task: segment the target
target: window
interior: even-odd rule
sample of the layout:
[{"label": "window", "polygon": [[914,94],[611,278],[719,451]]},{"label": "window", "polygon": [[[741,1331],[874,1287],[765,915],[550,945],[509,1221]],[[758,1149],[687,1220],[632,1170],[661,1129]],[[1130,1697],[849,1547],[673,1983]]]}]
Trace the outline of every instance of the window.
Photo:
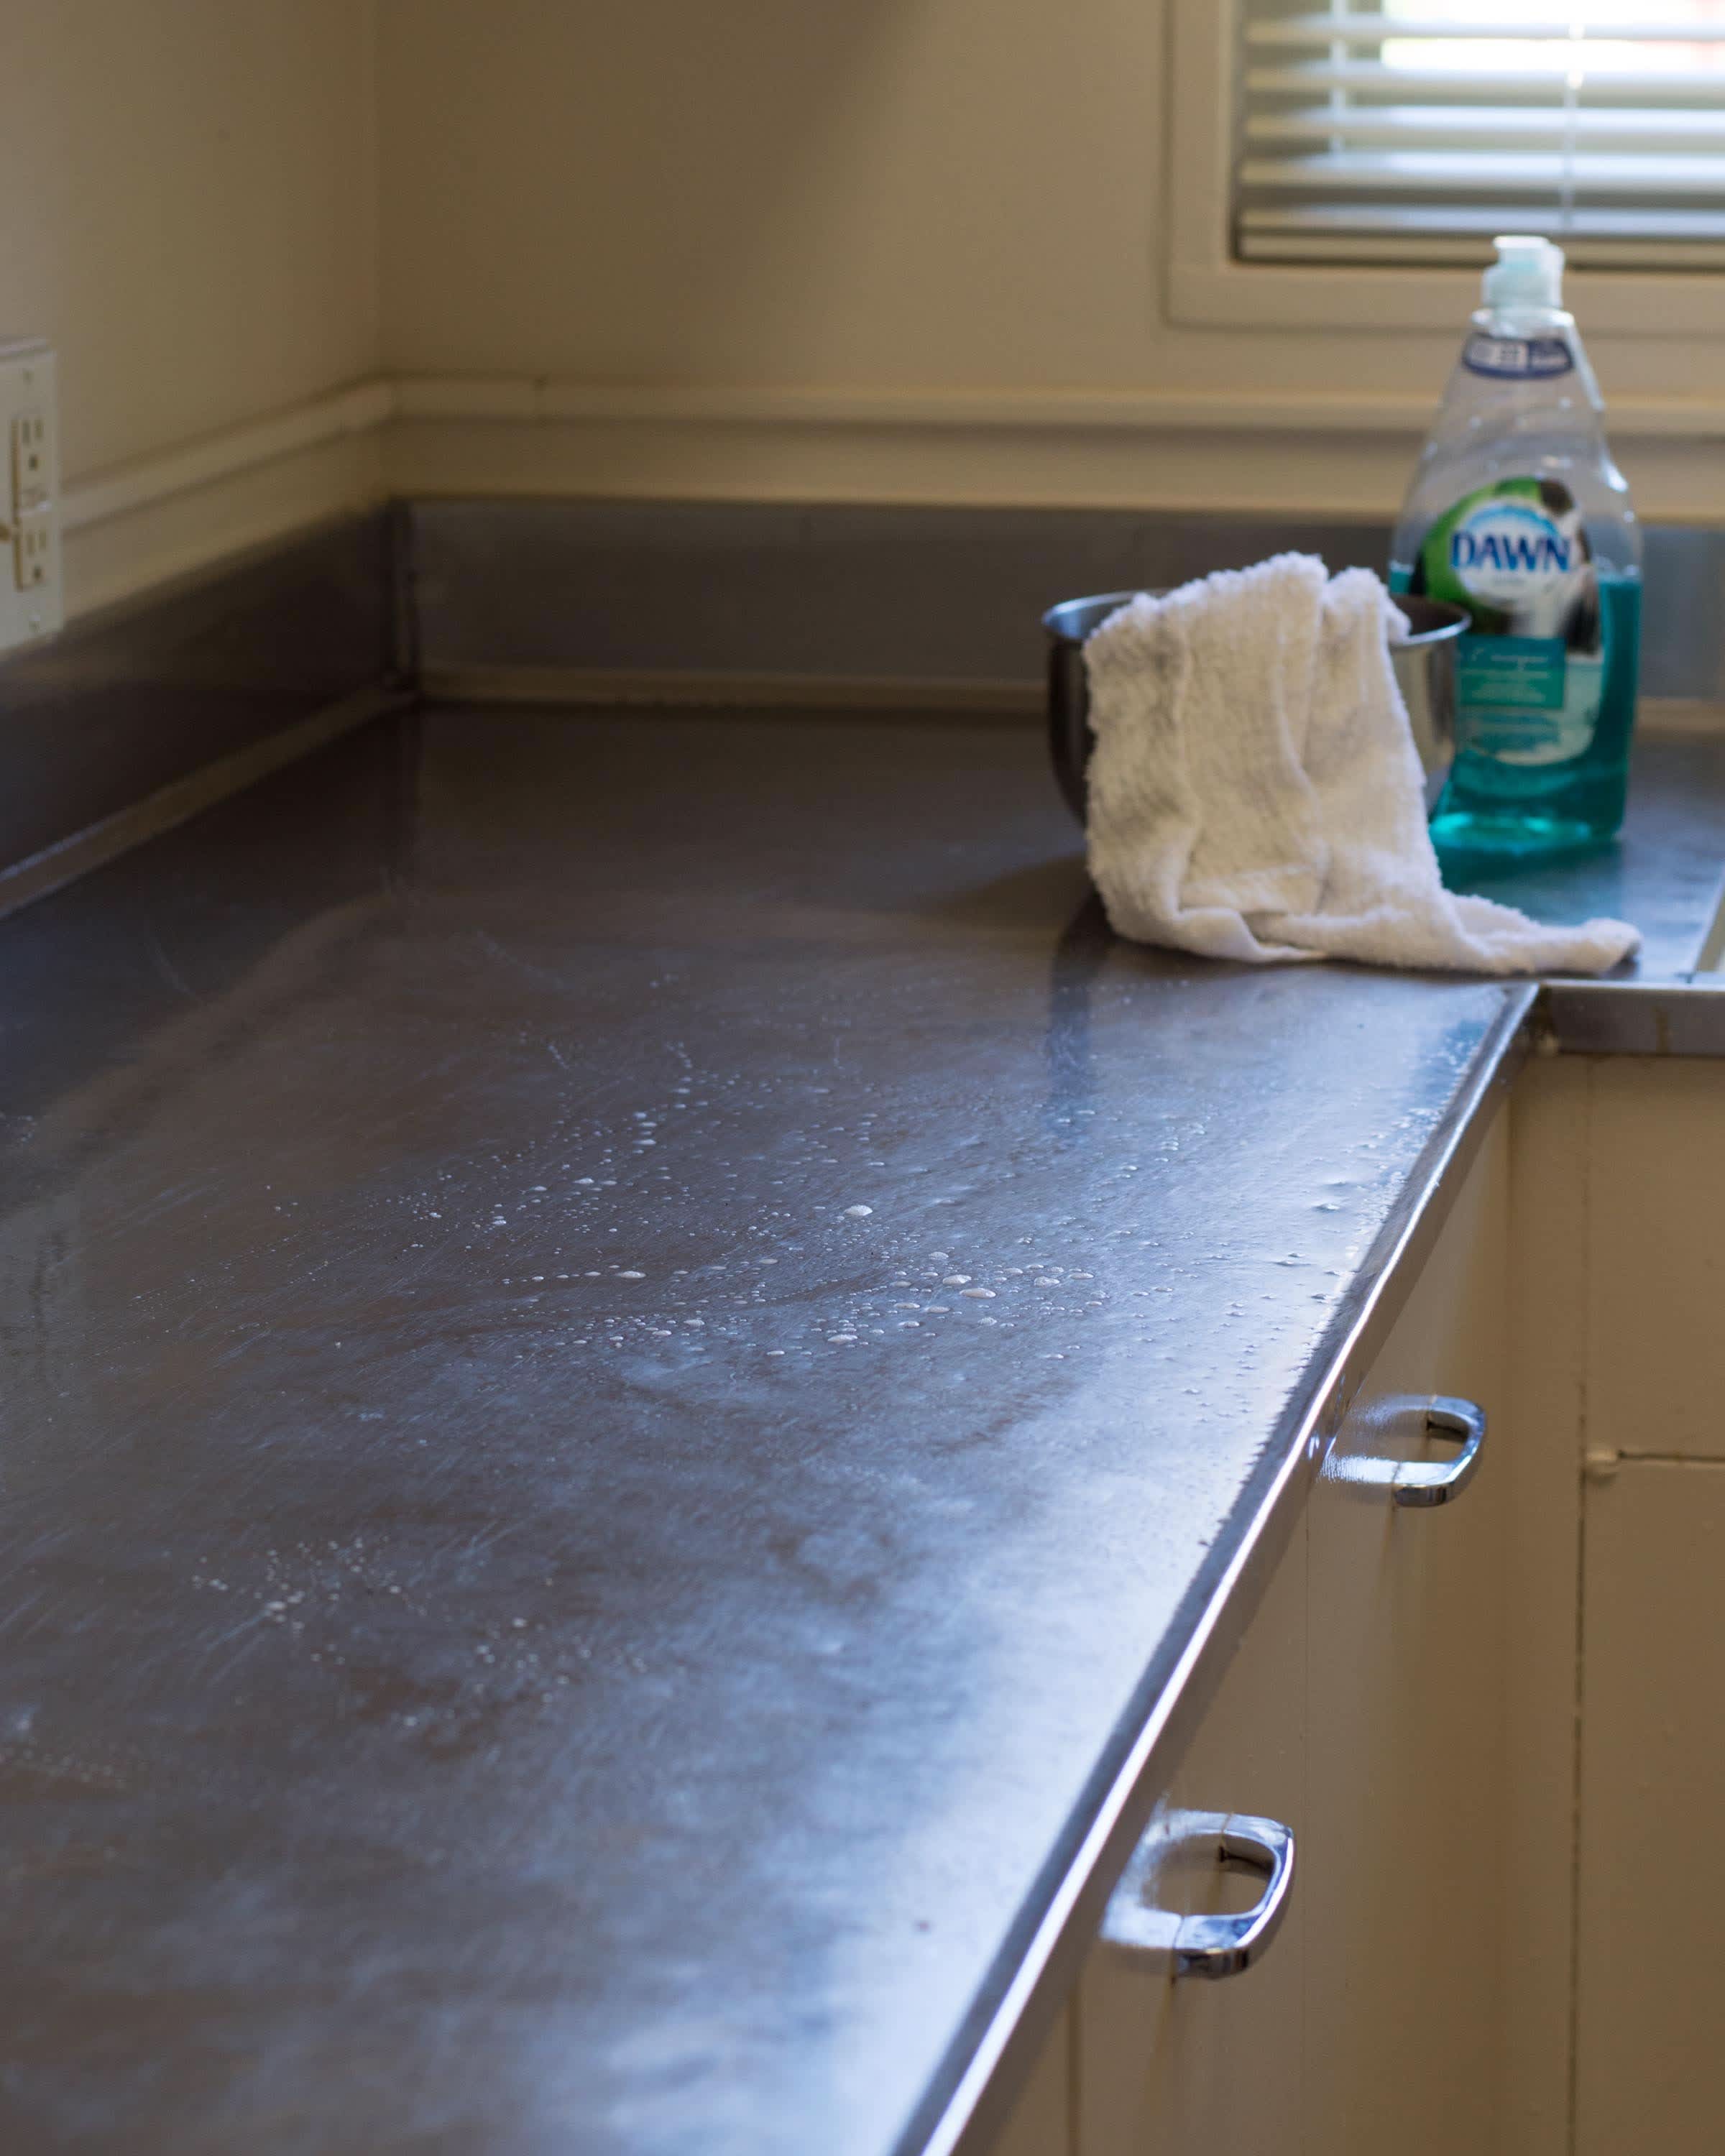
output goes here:
[{"label": "window", "polygon": [[1681,271],[1725,269],[1725,0],[1337,0],[1319,13],[1282,0],[1243,0],[1235,58],[1239,83],[1228,239],[1240,262],[1476,265],[1488,258],[1491,234],[1507,229],[1540,232],[1560,241],[1578,268]]},{"label": "window", "polygon": [[1173,324],[1377,332],[1454,329],[1474,303],[1492,233],[1517,228],[1544,231],[1563,244],[1579,274],[1573,287],[1595,333],[1688,341],[1680,394],[1712,397],[1716,341],[1725,331],[1725,0],[1161,0],[1168,23],[1165,204],[1162,219],[1168,314]]}]

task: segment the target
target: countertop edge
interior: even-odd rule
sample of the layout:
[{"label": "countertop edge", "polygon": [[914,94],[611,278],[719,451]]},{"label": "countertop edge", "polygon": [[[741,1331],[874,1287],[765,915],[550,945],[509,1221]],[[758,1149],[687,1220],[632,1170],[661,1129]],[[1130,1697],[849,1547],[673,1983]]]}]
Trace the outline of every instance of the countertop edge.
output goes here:
[{"label": "countertop edge", "polygon": [[1648,982],[1567,981],[1547,983],[1540,993],[1538,1023],[1543,1035],[1559,1053],[1725,1058],[1725,978],[1703,974],[1695,978]]}]

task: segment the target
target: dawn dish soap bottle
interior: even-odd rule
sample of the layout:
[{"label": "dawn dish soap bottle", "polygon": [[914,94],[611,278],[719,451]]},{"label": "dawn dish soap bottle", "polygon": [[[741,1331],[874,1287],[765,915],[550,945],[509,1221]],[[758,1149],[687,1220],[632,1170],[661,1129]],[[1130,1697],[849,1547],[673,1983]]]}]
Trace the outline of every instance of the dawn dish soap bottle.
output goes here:
[{"label": "dawn dish soap bottle", "polygon": [[1562,250],[1541,238],[1507,237],[1497,240],[1499,261],[1485,273],[1482,297],[1397,526],[1392,549],[1390,588],[1459,603],[1471,613],[1473,628],[1459,643],[1455,762],[1431,826],[1439,852],[1452,859],[1538,856],[1585,847],[1613,837],[1622,819],[1636,698],[1640,617],[1640,539],[1625,480],[1612,461],[1604,432],[1602,401],[1571,315],[1561,309]]}]

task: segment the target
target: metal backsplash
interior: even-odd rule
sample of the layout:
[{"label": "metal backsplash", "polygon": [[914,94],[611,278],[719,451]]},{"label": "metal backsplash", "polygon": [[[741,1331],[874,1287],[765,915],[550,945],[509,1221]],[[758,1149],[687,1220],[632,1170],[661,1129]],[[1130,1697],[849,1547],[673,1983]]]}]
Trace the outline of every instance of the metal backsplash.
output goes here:
[{"label": "metal backsplash", "polygon": [[[989,510],[515,500],[413,502],[342,521],[89,620],[0,667],[0,911],[21,904],[413,693],[505,698],[764,699],[1036,711],[1045,658],[1039,616],[1053,601],[1090,591],[1168,583],[1292,547],[1320,552],[1334,567],[1384,564],[1388,527],[1346,521],[1076,511]],[[1725,700],[1725,532],[1658,526],[1648,531],[1644,690],[1655,697]]]},{"label": "metal backsplash", "polygon": [[[1034,708],[1045,660],[1039,616],[1054,601],[1089,592],[1169,583],[1291,548],[1320,552],[1332,567],[1386,564],[1389,525],[1327,519],[1099,511],[485,500],[418,501],[408,512],[423,680],[434,695],[570,696],[788,691],[837,701],[855,694],[915,701],[950,694],[1006,708]],[[1657,526],[1648,530],[1643,685],[1648,696],[1702,699],[1725,696],[1725,532]]]},{"label": "metal backsplash", "polygon": [[390,514],[381,511],[324,527],[278,547],[76,624],[58,639],[8,659],[0,675],[0,911],[38,894],[364,716],[398,668]]}]

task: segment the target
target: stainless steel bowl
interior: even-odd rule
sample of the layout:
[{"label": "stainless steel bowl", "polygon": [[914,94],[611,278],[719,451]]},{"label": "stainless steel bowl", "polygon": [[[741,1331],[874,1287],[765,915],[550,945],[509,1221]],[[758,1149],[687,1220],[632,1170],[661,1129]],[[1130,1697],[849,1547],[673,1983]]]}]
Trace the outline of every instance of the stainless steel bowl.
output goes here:
[{"label": "stainless steel bowl", "polygon": [[[1393,669],[1403,696],[1424,773],[1428,813],[1435,807],[1449,773],[1454,747],[1455,642],[1471,624],[1462,608],[1421,598],[1399,595],[1396,603],[1412,624],[1413,635],[1390,646]],[[1094,742],[1089,716],[1089,685],[1083,654],[1084,641],[1108,616],[1137,594],[1118,592],[1068,600],[1050,608],[1042,619],[1050,638],[1047,702],[1050,754],[1061,793],[1081,822],[1086,815],[1086,774]]]}]

